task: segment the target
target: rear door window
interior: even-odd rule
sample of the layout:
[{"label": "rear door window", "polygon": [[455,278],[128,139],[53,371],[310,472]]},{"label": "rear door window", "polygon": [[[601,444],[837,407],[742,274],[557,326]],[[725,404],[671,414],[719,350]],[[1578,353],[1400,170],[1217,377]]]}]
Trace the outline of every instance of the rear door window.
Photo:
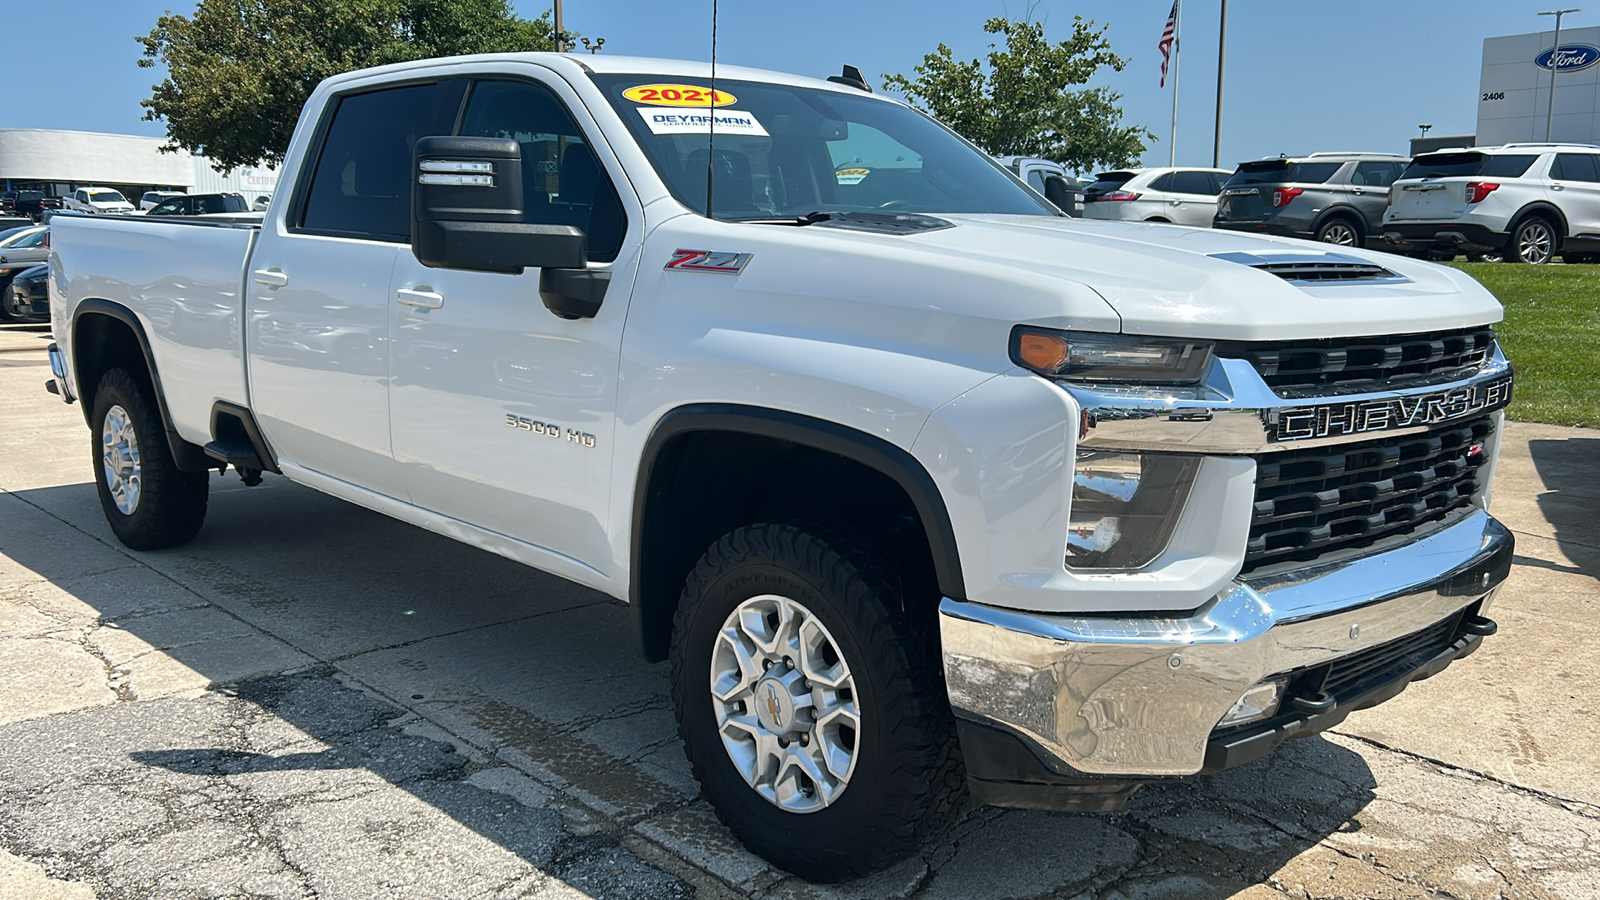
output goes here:
[{"label": "rear door window", "polygon": [[457,108],[446,100],[460,95],[448,90],[446,81],[397,87],[343,96],[336,101],[299,218],[299,227],[307,231],[390,242],[408,242],[410,235],[410,173],[412,149],[418,137],[450,133]]},{"label": "rear door window", "polygon": [[1172,187],[1175,173],[1167,173],[1158,177],[1151,182],[1148,189],[1154,191],[1168,192],[1176,190]]},{"label": "rear door window", "polygon": [[1551,178],[1559,180],[1590,182],[1600,182],[1600,171],[1597,171],[1596,158],[1593,154],[1576,154],[1562,153],[1557,155],[1551,169]]},{"label": "rear door window", "polygon": [[1201,171],[1180,171],[1172,174],[1171,190],[1178,193],[1209,195],[1213,196],[1217,193],[1209,173]]},{"label": "rear door window", "polygon": [[1396,180],[1400,171],[1398,163],[1383,161],[1367,161],[1358,163],[1354,175],[1353,184],[1374,187],[1386,187]]}]

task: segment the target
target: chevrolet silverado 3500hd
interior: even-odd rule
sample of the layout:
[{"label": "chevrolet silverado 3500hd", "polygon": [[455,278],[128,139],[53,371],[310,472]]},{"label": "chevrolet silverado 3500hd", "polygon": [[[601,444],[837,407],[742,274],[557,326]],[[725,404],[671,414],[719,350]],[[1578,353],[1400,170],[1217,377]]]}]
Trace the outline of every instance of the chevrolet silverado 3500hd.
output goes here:
[{"label": "chevrolet silverado 3500hd", "polygon": [[1501,306],[1466,274],[1428,263],[1347,248],[1173,226],[1066,218],[995,161],[927,117],[844,77],[821,81],[751,70],[661,60],[526,53],[422,61],[334,76],[315,89],[294,136],[271,205],[259,222],[60,216],[53,220],[51,390],[81,404],[93,436],[101,503],[117,537],[134,550],[179,545],[202,527],[210,471],[233,468],[250,484],[267,471],[594,588],[629,603],[643,655],[671,662],[672,697],[691,766],[726,825],[757,854],[815,881],[854,877],[911,854],[964,788],[981,803],[1058,809],[1113,810],[1143,783],[1233,767],[1381,701],[1474,650],[1496,627],[1484,614],[1511,561],[1512,535],[1485,511],[1512,372],[1494,337]]}]

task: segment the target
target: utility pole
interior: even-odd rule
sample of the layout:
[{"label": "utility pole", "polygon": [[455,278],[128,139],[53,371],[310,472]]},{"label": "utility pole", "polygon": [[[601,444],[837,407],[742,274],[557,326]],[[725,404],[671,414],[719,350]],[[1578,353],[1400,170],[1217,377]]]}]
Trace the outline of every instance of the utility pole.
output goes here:
[{"label": "utility pole", "polygon": [[1228,0],[1221,0],[1220,15],[1218,61],[1214,137],[1213,168],[1220,168],[1220,141],[1222,118],[1226,29],[1226,21]]},{"label": "utility pole", "polygon": [[1551,141],[1551,128],[1553,117],[1553,106],[1560,55],[1560,46],[1559,41],[1562,16],[1567,13],[1572,13],[1582,11],[1579,9],[1563,9],[1555,11],[1541,12],[1538,15],[1555,15],[1555,29],[1550,61],[1551,77],[1550,93],[1548,98],[1545,142]]},{"label": "utility pole", "polygon": [[554,0],[554,17],[555,47],[557,53],[566,52],[566,38],[563,27],[562,0]]}]

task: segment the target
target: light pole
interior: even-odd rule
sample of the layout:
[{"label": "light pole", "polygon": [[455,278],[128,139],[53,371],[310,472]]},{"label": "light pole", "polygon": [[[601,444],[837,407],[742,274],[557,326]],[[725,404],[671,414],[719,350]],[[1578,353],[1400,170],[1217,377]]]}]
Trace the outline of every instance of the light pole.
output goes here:
[{"label": "light pole", "polygon": [[554,0],[554,28],[555,48],[556,52],[561,53],[566,51],[566,47],[565,34],[563,30],[562,0]]},{"label": "light pole", "polygon": [[1547,116],[1545,141],[1549,142],[1551,138],[1551,127],[1553,116],[1553,105],[1560,54],[1560,47],[1559,40],[1562,16],[1567,13],[1572,13],[1582,11],[1579,9],[1561,9],[1561,10],[1541,12],[1538,15],[1555,15],[1555,28],[1550,61],[1551,77],[1550,94],[1547,107]]},{"label": "light pole", "polygon": [[1421,133],[1420,136],[1424,140],[1427,132],[1434,126],[1431,124],[1419,124],[1419,128]]}]

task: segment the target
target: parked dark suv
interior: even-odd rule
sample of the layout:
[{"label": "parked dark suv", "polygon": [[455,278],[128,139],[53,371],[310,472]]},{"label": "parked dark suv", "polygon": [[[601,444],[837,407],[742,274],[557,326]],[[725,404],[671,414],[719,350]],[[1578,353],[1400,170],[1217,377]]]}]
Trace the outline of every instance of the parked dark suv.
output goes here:
[{"label": "parked dark suv", "polygon": [[182,215],[186,216],[249,212],[251,208],[249,202],[240,193],[215,193],[213,194],[188,194],[171,197],[161,202],[149,210],[145,215],[154,216]]},{"label": "parked dark suv", "polygon": [[1389,185],[1397,179],[1409,161],[1404,155],[1341,152],[1312,154],[1306,157],[1269,159],[1241,163],[1220,193],[1213,227],[1310,239],[1334,244],[1358,246],[1381,235]]}]

